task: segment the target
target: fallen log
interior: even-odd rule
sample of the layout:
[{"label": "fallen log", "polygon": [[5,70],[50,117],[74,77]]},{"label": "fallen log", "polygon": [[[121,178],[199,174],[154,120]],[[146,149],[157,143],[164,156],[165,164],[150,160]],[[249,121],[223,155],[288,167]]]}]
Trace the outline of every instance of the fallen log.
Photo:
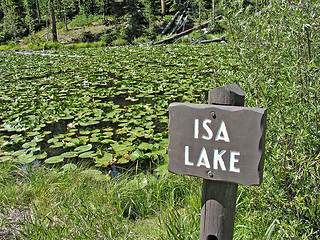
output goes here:
[{"label": "fallen log", "polygon": [[190,29],[189,29],[185,31],[175,35],[166,39],[151,43],[153,44],[151,45],[157,45],[165,43],[170,43],[174,41],[174,40],[190,33],[195,29],[192,28]]},{"label": "fallen log", "polygon": [[153,45],[157,45],[166,43],[170,43],[174,41],[174,40],[183,36],[187,35],[193,31],[198,29],[207,25],[212,21],[210,20],[207,21],[200,25],[198,25],[194,27],[182,32],[175,35],[166,39],[151,43]]},{"label": "fallen log", "polygon": [[171,27],[172,23],[174,22],[178,15],[179,15],[180,11],[176,12],[176,13],[173,18],[172,18],[164,29],[161,34],[161,36],[165,34],[167,30]]},{"label": "fallen log", "polygon": [[46,35],[49,34],[49,31],[46,32],[42,35],[38,38],[40,39]]},{"label": "fallen log", "polygon": [[169,35],[169,36],[175,33],[177,29],[180,25],[182,19],[185,13],[185,11],[183,11],[183,12],[178,20],[176,25],[172,31]]},{"label": "fallen log", "polygon": [[226,37],[224,34],[223,36],[219,37],[219,38],[207,40],[199,41],[198,43],[202,44],[209,43],[218,42],[222,42],[222,41],[226,42],[225,36]]},{"label": "fallen log", "polygon": [[182,27],[182,31],[185,31],[185,27],[187,23],[188,17],[189,16],[186,16],[179,28],[175,31],[178,32],[181,30]]},{"label": "fallen log", "polygon": [[190,44],[196,44],[204,40],[204,39],[207,34],[208,33],[206,33],[202,35],[194,39],[195,38],[191,38],[190,40]]}]

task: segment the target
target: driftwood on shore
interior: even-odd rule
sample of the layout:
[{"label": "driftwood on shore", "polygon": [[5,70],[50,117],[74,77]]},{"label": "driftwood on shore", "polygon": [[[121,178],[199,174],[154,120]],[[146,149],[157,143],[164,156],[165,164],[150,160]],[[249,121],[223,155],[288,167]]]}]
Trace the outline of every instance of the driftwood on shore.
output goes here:
[{"label": "driftwood on shore", "polygon": [[225,35],[224,35],[220,37],[215,39],[203,40],[198,43],[202,44],[206,43],[221,42],[226,42],[225,36],[226,37]]},{"label": "driftwood on shore", "polygon": [[[170,37],[171,33],[168,38],[156,42],[152,42],[148,44],[154,45],[167,44],[172,43],[177,39],[183,36],[187,35],[196,30],[202,29],[203,28],[207,26],[213,20],[209,20],[199,25],[195,26],[189,29],[183,31],[174,35],[175,36],[171,36]],[[226,35],[221,36],[220,38],[207,40],[203,39],[204,38],[206,34],[205,34],[195,39],[193,39],[189,42],[192,44],[200,43],[204,43],[221,42],[226,41],[225,36]],[[175,29],[171,32],[174,32],[181,28],[184,23],[185,26],[186,22],[184,21],[180,24],[181,21],[184,14],[183,13],[180,17],[178,22],[174,28]],[[175,15],[169,23],[165,29],[166,31],[161,32],[161,37],[163,33],[167,31],[179,14],[177,11],[178,14]],[[189,16],[186,16],[185,20],[187,20]],[[220,18],[220,16],[219,16],[214,19],[216,19]]]},{"label": "driftwood on shore", "polygon": [[174,22],[178,15],[179,15],[180,11],[179,10],[169,22],[162,32],[161,35],[162,37],[166,32],[171,26]]}]

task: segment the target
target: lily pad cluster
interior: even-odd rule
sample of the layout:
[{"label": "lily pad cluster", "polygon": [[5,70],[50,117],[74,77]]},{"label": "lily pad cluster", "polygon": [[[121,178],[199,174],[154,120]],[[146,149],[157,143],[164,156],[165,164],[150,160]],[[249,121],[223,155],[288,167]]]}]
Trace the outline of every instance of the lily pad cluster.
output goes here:
[{"label": "lily pad cluster", "polygon": [[204,102],[208,90],[212,88],[215,69],[213,55],[208,53],[208,49],[192,46],[181,48],[173,45],[164,47],[136,47],[110,48],[75,50],[64,50],[40,52],[0,52],[1,63],[0,84],[0,148],[0,161],[15,161],[24,164],[40,161],[46,164],[63,164],[80,161],[89,161],[99,167],[107,167],[112,165],[139,166],[167,160],[168,128],[168,104],[175,101],[192,102]]}]

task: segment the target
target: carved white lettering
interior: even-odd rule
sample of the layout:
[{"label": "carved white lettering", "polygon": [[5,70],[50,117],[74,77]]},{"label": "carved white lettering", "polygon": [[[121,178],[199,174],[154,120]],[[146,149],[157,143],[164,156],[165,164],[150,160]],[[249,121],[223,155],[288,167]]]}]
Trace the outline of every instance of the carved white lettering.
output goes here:
[{"label": "carved white lettering", "polygon": [[194,124],[194,138],[197,139],[198,139],[199,135],[199,119],[195,119]]},{"label": "carved white lettering", "polygon": [[226,126],[223,120],[220,125],[219,129],[215,138],[215,141],[219,141],[221,140],[226,142],[230,142],[229,136],[227,130]]},{"label": "carved white lettering", "polygon": [[191,162],[189,160],[189,146],[185,146],[185,165],[192,166],[195,164]]},{"label": "carved white lettering", "polygon": [[230,170],[228,171],[233,172],[241,173],[240,172],[240,168],[236,168],[235,166],[236,165],[234,164],[239,162],[239,159],[236,158],[236,156],[240,156],[240,152],[234,151],[230,151]]},{"label": "carved white lettering", "polygon": [[210,165],[206,150],[204,147],[203,147],[200,154],[197,165],[198,167],[201,166],[205,166],[206,168],[210,168]]},{"label": "carved white lettering", "polygon": [[212,139],[213,135],[213,133],[209,126],[207,125],[211,123],[211,120],[209,119],[205,119],[203,122],[203,127],[206,131],[207,132],[207,136],[202,135],[202,138],[206,140],[208,140]]},{"label": "carved white lettering", "polygon": [[225,171],[226,171],[225,163],[224,162],[222,158],[222,156],[226,151],[227,150],[223,150],[219,153],[218,149],[214,149],[213,163],[213,167],[216,171],[218,168],[218,164],[219,164],[222,170]]}]

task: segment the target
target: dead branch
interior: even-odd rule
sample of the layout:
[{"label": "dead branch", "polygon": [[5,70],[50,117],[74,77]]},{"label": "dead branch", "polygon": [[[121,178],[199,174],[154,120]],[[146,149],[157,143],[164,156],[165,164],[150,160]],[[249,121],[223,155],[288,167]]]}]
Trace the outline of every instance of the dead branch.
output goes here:
[{"label": "dead branch", "polygon": [[207,40],[199,41],[198,43],[202,44],[207,43],[220,42],[224,42],[222,41],[226,42],[225,35],[224,35],[219,38]]}]

